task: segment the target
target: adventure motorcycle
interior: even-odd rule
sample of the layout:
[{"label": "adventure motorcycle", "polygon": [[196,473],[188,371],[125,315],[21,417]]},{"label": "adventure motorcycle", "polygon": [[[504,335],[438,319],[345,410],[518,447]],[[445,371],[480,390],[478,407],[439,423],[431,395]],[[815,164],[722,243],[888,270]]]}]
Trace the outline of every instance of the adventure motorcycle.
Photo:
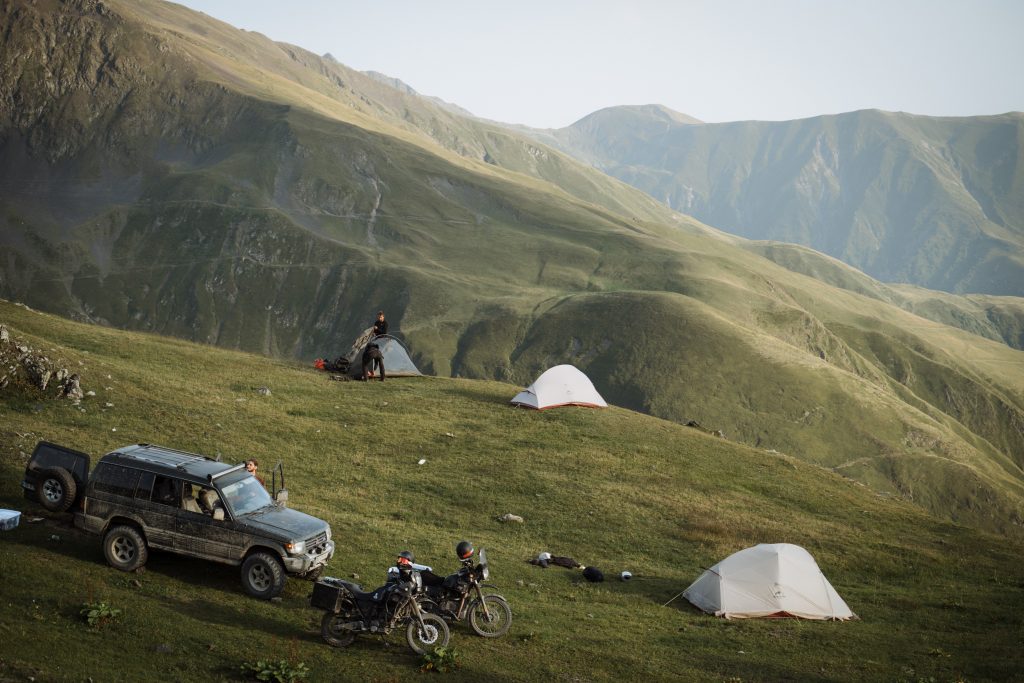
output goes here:
[{"label": "adventure motorcycle", "polygon": [[460,559],[462,565],[459,570],[426,589],[428,600],[424,601],[423,608],[452,621],[462,621],[468,618],[471,628],[480,636],[494,638],[505,635],[509,630],[512,619],[511,607],[505,598],[496,594],[485,594],[482,589],[493,585],[482,583],[488,579],[490,574],[485,549],[479,551],[479,563],[474,565],[472,556]]},{"label": "adventure motorcycle", "polygon": [[448,644],[450,637],[448,626],[439,616],[425,612],[421,602],[425,597],[420,573],[408,566],[400,567],[396,580],[371,592],[364,592],[361,586],[342,579],[326,577],[316,582],[310,601],[311,606],[327,611],[321,622],[321,634],[325,642],[335,647],[345,647],[351,644],[358,633],[372,633],[384,636],[404,626],[409,647],[418,654],[424,654]]}]

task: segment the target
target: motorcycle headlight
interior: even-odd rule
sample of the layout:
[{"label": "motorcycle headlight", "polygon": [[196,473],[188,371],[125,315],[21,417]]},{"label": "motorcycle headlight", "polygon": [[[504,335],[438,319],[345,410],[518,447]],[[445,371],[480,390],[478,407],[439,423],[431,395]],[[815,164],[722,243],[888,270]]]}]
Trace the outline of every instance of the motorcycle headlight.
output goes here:
[{"label": "motorcycle headlight", "polygon": [[423,581],[421,576],[417,571],[413,576],[413,584],[416,593],[422,590],[423,585]]},{"label": "motorcycle headlight", "polygon": [[481,567],[481,580],[485,581],[488,580],[489,576],[489,569],[486,565]]},{"label": "motorcycle headlight", "polygon": [[298,542],[286,543],[285,548],[289,554],[300,554],[304,552],[305,548],[305,541],[296,541]]}]

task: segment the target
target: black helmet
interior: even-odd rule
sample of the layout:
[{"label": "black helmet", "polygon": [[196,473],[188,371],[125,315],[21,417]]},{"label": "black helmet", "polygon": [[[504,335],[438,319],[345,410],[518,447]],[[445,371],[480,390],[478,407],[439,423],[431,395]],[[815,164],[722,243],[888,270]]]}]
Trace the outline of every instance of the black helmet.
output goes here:
[{"label": "black helmet", "polygon": [[458,543],[455,550],[457,557],[461,560],[465,560],[472,556],[474,552],[474,548],[471,542],[464,540]]},{"label": "black helmet", "polygon": [[415,562],[415,558],[413,552],[406,550],[402,550],[398,555],[398,564],[404,564],[401,560],[405,560],[410,564]]}]

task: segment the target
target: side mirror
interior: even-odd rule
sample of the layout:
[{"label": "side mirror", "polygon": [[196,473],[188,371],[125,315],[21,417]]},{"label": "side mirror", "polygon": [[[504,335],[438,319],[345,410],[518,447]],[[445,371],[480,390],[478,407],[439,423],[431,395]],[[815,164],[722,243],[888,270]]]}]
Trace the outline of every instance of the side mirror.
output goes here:
[{"label": "side mirror", "polygon": [[274,497],[275,501],[280,505],[287,508],[288,497],[288,493],[287,489],[283,489],[278,490]]},{"label": "side mirror", "polygon": [[225,519],[225,514],[223,509],[218,507],[213,510],[212,515],[213,520],[221,521]]}]

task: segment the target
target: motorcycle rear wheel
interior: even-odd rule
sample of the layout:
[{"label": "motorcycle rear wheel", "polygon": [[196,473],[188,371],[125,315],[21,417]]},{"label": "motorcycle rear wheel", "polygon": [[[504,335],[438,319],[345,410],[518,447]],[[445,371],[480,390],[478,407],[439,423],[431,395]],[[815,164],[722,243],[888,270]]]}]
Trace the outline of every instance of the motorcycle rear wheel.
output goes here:
[{"label": "motorcycle rear wheel", "polygon": [[421,655],[426,654],[439,647],[446,647],[450,639],[450,633],[447,623],[440,617],[434,614],[424,613],[421,616],[423,624],[422,629],[418,620],[414,618],[409,622],[406,632],[407,641],[410,648],[417,654]]},{"label": "motorcycle rear wheel", "polygon": [[340,628],[348,621],[343,615],[335,613],[329,612],[323,616],[321,623],[321,635],[325,642],[334,647],[345,647],[351,644],[354,640],[356,636],[354,631]]},{"label": "motorcycle rear wheel", "polygon": [[[496,595],[485,595],[482,603],[479,599],[472,603],[469,610],[469,622],[472,629],[480,636],[490,638],[495,638],[505,635],[509,630],[512,619],[511,607],[505,599]],[[486,602],[486,614],[483,608]]]}]

